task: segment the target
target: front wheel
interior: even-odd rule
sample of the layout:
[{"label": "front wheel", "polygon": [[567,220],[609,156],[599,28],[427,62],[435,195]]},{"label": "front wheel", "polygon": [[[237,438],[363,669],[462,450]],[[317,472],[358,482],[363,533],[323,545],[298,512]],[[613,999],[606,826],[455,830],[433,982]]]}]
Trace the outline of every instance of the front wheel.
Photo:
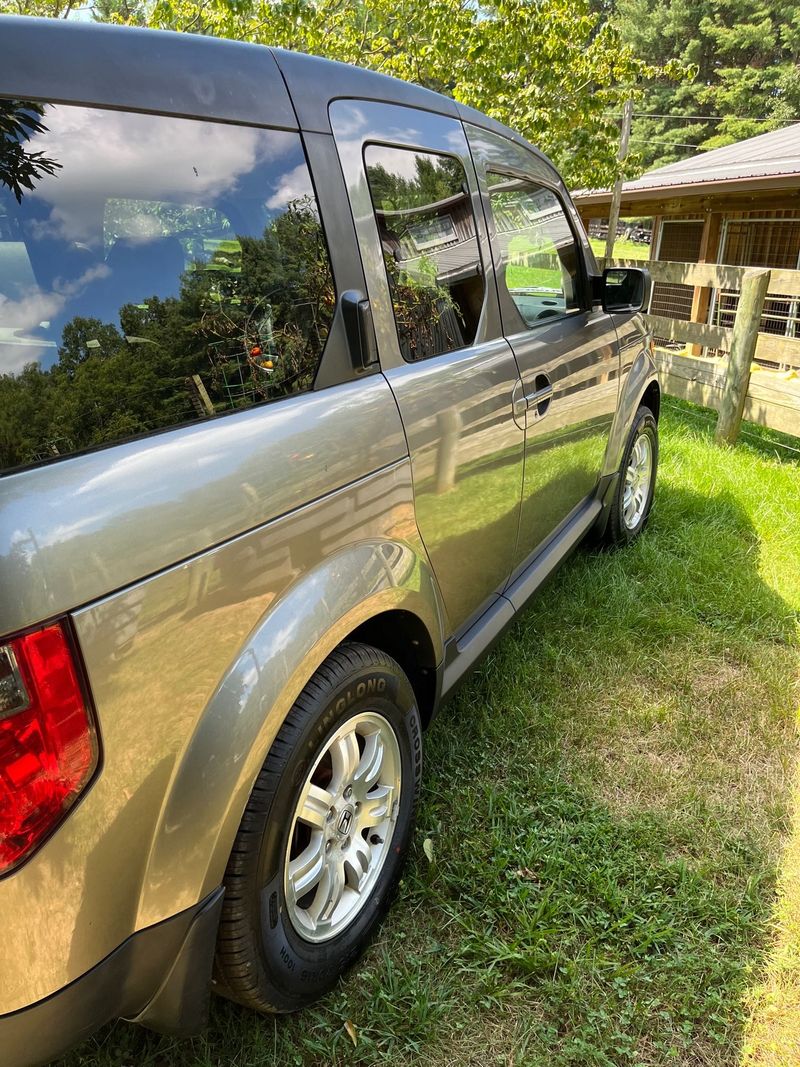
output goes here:
[{"label": "front wheel", "polygon": [[310,1003],[326,992],[365,949],[390,903],[408,849],[421,773],[421,725],[413,689],[395,660],[366,644],[346,643],[327,659],[304,689],[279,732],[248,802],[225,876],[226,889],[217,950],[215,988],[229,997],[260,1011],[293,1011]]},{"label": "front wheel", "polygon": [[659,453],[658,427],[652,411],[642,404],[637,412],[623,457],[605,536],[606,543],[616,546],[629,544],[640,534],[648,519],[653,501]]}]

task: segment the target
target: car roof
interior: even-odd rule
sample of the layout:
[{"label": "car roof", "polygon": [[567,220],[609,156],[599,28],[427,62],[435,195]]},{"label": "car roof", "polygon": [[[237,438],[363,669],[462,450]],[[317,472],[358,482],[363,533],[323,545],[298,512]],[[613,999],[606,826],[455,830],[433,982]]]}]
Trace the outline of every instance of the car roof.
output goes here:
[{"label": "car roof", "polygon": [[0,15],[0,97],[149,111],[166,114],[330,133],[328,106],[336,98],[366,99],[422,108],[482,126],[532,148],[524,138],[495,120],[448,97],[416,85],[366,69],[297,52],[192,34],[76,21]]}]

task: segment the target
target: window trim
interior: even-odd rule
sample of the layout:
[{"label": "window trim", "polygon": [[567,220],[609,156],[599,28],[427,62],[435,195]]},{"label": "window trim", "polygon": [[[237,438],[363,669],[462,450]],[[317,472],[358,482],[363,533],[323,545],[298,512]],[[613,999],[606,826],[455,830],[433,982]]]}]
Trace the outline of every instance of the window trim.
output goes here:
[{"label": "window trim", "polygon": [[[475,229],[474,238],[477,250],[479,275],[483,282],[483,298],[478,319],[478,324],[485,314],[490,295],[490,289],[487,278],[487,270],[481,248],[481,238],[480,219],[473,202],[474,190],[470,187],[469,174],[465,159],[457,153],[441,151],[417,144],[392,142],[378,138],[372,137],[364,140],[361,146],[361,159],[364,177],[372,211],[372,217],[380,244],[380,228],[377,217],[377,209],[369,179],[369,170],[366,157],[367,150],[372,147],[382,147],[417,154],[423,154],[456,161],[463,171],[467,197],[472,214]],[[384,262],[383,268],[399,352],[404,365],[412,366],[473,349],[479,344],[477,328],[474,337],[466,344],[414,360],[409,360],[403,354],[389,275]],[[476,190],[480,198],[480,185]]]},{"label": "window trim", "polygon": [[[490,174],[500,177],[516,179],[545,190],[553,195],[569,228],[576,251],[577,275],[576,295],[577,306],[532,324],[526,322],[517,308],[517,313],[524,329],[509,331],[513,334],[535,330],[584,314],[591,310],[591,301],[587,298],[590,290],[582,242],[576,232],[571,214],[567,209],[560,191],[554,185],[539,178],[534,178],[519,169],[489,162],[483,162],[486,192],[486,201],[492,237],[490,242],[493,258],[497,239],[497,229],[491,201],[491,189],[488,179]],[[494,262],[494,270],[502,319],[503,313],[503,300],[500,292],[501,284],[513,304],[513,298],[505,282],[505,272],[502,268],[502,263]]]}]

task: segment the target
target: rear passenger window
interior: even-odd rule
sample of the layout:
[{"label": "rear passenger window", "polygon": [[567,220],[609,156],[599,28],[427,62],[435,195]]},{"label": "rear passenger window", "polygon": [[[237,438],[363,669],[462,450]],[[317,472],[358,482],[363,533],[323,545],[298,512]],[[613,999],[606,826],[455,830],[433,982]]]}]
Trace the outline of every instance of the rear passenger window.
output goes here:
[{"label": "rear passenger window", "polygon": [[13,117],[30,139],[13,132],[0,135],[0,470],[64,455],[201,418],[209,418],[311,389],[335,308],[335,294],[326,244],[299,134],[159,116],[15,101]]},{"label": "rear passenger window", "polygon": [[371,144],[365,151],[365,163],[386,266],[401,353],[410,362],[465,347],[474,341],[484,298],[484,280],[473,211],[464,167],[457,159],[443,155]]},{"label": "rear passenger window", "polygon": [[525,325],[531,327],[555,316],[563,315],[579,307],[578,250],[569,223],[558,199],[552,191],[530,181],[491,172],[487,174],[490,204],[501,261],[498,265],[498,282],[505,286]]}]

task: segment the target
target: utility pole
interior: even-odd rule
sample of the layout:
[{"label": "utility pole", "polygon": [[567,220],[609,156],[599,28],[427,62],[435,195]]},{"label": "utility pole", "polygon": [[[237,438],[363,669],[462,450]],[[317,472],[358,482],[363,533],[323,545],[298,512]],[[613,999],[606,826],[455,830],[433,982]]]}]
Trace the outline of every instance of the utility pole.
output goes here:
[{"label": "utility pole", "polygon": [[[607,267],[612,257],[619,217],[623,180],[621,175],[615,183],[613,191],[608,221],[608,226],[605,253]],[[618,154],[618,159],[620,163],[626,159],[628,152],[631,128],[633,103],[632,99],[627,99],[623,107],[620,143]]]}]

